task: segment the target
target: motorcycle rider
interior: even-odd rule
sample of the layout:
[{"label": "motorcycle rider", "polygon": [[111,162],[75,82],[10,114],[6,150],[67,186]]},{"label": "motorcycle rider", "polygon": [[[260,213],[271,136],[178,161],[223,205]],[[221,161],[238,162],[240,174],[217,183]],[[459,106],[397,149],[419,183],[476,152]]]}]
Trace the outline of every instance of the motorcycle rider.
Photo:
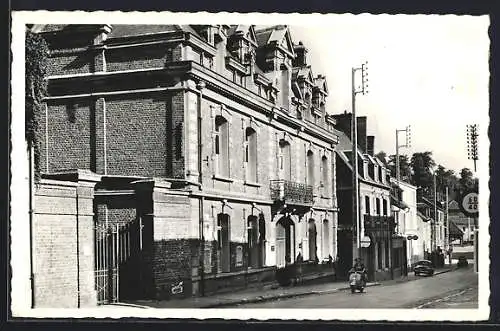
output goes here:
[{"label": "motorcycle rider", "polygon": [[366,284],[367,273],[366,269],[360,258],[356,258],[355,261],[355,263],[351,269],[349,273],[350,274],[354,272],[361,272],[362,281],[363,280]]}]

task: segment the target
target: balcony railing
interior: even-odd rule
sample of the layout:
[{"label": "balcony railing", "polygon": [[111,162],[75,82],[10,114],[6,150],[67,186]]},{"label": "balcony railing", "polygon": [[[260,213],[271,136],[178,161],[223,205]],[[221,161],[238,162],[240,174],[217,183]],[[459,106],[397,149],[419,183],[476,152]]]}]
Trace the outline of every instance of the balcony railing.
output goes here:
[{"label": "balcony railing", "polygon": [[277,200],[284,201],[290,203],[313,204],[313,186],[301,183],[284,180],[271,180],[270,183],[271,198],[276,201]]},{"label": "balcony railing", "polygon": [[390,216],[370,215],[364,215],[364,226],[365,230],[370,231],[394,231],[396,226],[394,217]]}]

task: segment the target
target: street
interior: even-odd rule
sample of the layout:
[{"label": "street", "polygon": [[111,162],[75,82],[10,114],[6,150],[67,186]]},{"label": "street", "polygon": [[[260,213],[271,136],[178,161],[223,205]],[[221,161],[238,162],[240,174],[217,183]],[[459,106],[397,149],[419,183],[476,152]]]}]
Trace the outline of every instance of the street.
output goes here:
[{"label": "street", "polygon": [[364,293],[351,294],[349,290],[343,290],[333,293],[281,300],[253,304],[239,305],[238,308],[366,308],[477,308],[477,277],[472,268],[466,268],[429,277],[424,277],[411,281],[399,283],[390,281],[384,284],[367,288]]}]

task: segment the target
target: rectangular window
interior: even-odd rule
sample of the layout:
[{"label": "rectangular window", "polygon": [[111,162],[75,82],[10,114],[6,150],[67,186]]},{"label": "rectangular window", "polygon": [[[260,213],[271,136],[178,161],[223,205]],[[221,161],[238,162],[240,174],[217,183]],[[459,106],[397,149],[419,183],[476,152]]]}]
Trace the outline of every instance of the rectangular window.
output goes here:
[{"label": "rectangular window", "polygon": [[380,215],[380,199],[378,198],[376,198],[376,214],[379,215]]},{"label": "rectangular window", "polygon": [[383,214],[384,216],[388,216],[388,210],[387,201],[386,199],[382,199],[383,203]]},{"label": "rectangular window", "polygon": [[370,207],[370,198],[369,196],[365,196],[365,214],[369,215],[371,214]]}]

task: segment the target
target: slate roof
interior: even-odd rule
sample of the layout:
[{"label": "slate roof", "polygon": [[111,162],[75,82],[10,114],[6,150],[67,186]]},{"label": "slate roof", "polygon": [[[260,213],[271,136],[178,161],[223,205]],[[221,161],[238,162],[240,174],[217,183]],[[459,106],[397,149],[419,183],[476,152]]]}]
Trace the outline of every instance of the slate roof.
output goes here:
[{"label": "slate roof", "polygon": [[286,27],[282,25],[278,25],[274,26],[265,28],[258,28],[256,27],[255,31],[258,47],[268,44],[272,42],[278,42],[282,40],[286,33]]}]

